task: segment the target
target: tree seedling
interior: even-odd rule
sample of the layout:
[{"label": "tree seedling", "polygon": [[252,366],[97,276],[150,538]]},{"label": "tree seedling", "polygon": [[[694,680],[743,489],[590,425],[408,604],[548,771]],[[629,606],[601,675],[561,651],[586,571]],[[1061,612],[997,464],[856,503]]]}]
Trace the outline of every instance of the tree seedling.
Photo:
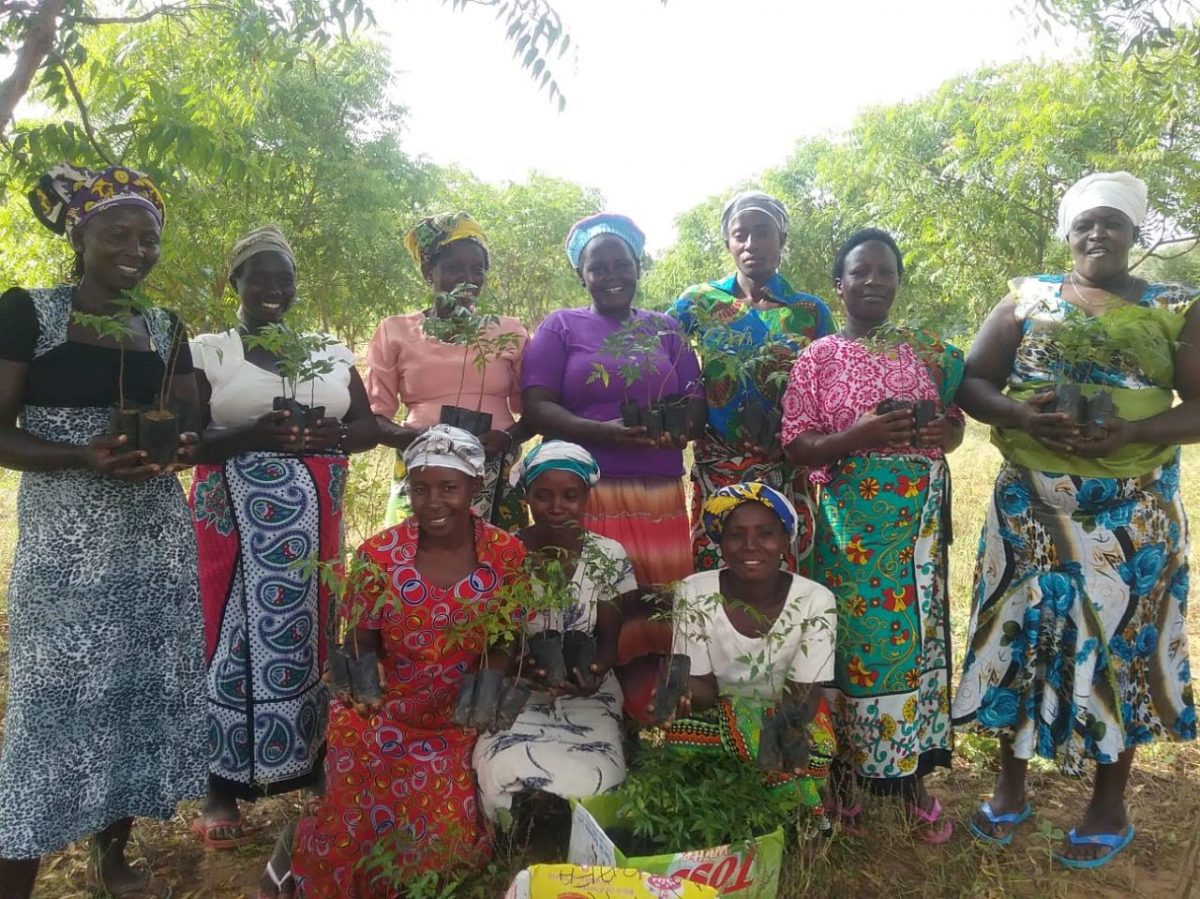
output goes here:
[{"label": "tree seedling", "polygon": [[121,454],[141,450],[147,454],[146,463],[165,467],[178,461],[179,440],[181,431],[179,414],[167,406],[170,381],[174,374],[183,337],[180,324],[173,319],[160,385],[153,406],[142,406],[128,402],[125,391],[126,348],[128,341],[137,334],[128,322],[136,316],[145,316],[151,307],[150,302],[138,292],[128,292],[117,298],[112,314],[96,315],[76,311],[71,314],[75,322],[116,343],[119,354],[118,377],[118,403],[113,409],[110,434],[125,437],[125,442],[115,451]]},{"label": "tree seedling", "polygon": [[[663,337],[670,333],[643,319],[633,318],[605,338],[597,354],[616,363],[616,372],[624,385],[625,399],[620,405],[621,420],[625,427],[646,427],[647,436],[656,439],[667,433],[680,442],[689,439],[692,428],[689,399],[679,394],[664,395],[670,377],[663,376],[658,393],[652,392],[649,375],[658,370],[658,362],[663,352]],[[588,384],[599,382],[608,387],[614,371],[604,361],[595,361],[587,380]],[[640,377],[644,380],[646,393],[644,402],[628,394]],[[678,363],[678,357],[670,362],[668,373],[673,372]]]},{"label": "tree seedling", "polygon": [[460,284],[448,292],[435,296],[435,312],[441,313],[427,317],[423,327],[427,334],[443,342],[464,347],[464,355],[455,405],[442,405],[440,412],[440,422],[468,431],[477,437],[482,437],[492,429],[492,415],[481,411],[483,397],[481,392],[476,409],[465,408],[461,406],[468,366],[473,365],[482,375],[488,364],[507,352],[514,352],[519,348],[520,336],[513,332],[500,330],[500,318],[496,314],[474,310],[462,302],[470,285]]},{"label": "tree seedling", "polygon": [[[281,383],[281,394],[273,399],[273,410],[289,412],[290,422],[301,429],[300,451],[304,450],[303,431],[313,427],[325,416],[325,407],[314,405],[316,380],[334,372],[339,363],[322,352],[336,342],[332,338],[321,334],[301,334],[282,322],[265,325],[256,332],[243,334],[242,340],[247,349],[261,348],[274,356]],[[309,383],[310,403],[306,405],[298,400],[298,391],[303,383]]]}]

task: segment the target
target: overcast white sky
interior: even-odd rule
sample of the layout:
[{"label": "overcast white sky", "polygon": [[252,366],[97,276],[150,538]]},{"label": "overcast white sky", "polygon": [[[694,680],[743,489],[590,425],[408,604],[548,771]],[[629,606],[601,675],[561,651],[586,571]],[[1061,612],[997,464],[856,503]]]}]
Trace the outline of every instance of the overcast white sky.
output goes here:
[{"label": "overcast white sky", "polygon": [[665,7],[656,0],[555,0],[578,49],[555,63],[555,73],[568,97],[566,112],[559,114],[516,63],[492,12],[480,7],[456,12],[439,0],[402,0],[375,4],[380,31],[391,43],[397,79],[394,97],[410,108],[406,148],[441,164],[458,163],[486,180],[520,179],[531,169],[602,189],[611,209],[632,215],[647,232],[651,249],[670,245],[674,217],[700,201],[785,160],[797,138],[845,129],[861,109],[919,96],[949,78],[987,64],[1073,53],[1044,35],[1035,39],[1015,0],[669,0]]}]

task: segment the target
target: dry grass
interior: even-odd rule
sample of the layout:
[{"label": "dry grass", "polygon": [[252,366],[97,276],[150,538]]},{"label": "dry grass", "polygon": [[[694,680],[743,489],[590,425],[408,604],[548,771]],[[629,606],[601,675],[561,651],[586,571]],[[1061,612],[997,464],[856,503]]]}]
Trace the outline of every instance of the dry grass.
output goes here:
[{"label": "dry grass", "polygon": [[[1200,745],[1162,743],[1140,752],[1127,799],[1139,834],[1129,850],[1100,872],[1067,872],[1050,859],[1063,831],[1079,819],[1090,791],[1090,781],[1064,778],[1048,765],[1034,763],[1029,788],[1037,812],[1006,851],[976,845],[961,825],[990,791],[993,775],[991,747],[985,739],[959,739],[953,771],[936,774],[930,784],[959,826],[953,841],[940,848],[913,842],[892,803],[878,802],[868,806],[867,834],[860,840],[842,836],[797,847],[788,856],[780,896],[876,897],[1087,897],[1091,899],[1122,896],[1200,898]],[[173,822],[146,822],[136,830],[137,854],[174,883],[177,897],[251,897],[279,824],[297,808],[295,800],[275,799],[258,803],[249,813],[250,821],[261,828],[259,842],[234,853],[204,852],[188,834],[186,824],[196,807],[187,803]],[[968,612],[976,542],[999,459],[982,428],[971,426],[964,446],[953,456],[955,524],[958,538],[951,557],[952,618],[956,658],[960,658]],[[379,451],[356,460],[347,530],[350,540],[369,533],[381,517],[390,467],[389,453]],[[75,899],[88,895],[82,885],[85,850],[77,846],[49,858],[35,894],[38,899]],[[15,476],[0,470],[0,597],[6,585],[15,528]],[[520,857],[501,859],[491,880],[472,894],[499,896],[505,868],[518,866]],[[1183,479],[1188,509],[1200,510],[1200,483]],[[1200,471],[1200,446],[1185,451],[1185,472]],[[1190,625],[1193,650],[1200,654],[1200,623],[1193,614]],[[2,619],[0,615],[0,659],[4,656]],[[1198,564],[1193,544],[1191,565]]]}]

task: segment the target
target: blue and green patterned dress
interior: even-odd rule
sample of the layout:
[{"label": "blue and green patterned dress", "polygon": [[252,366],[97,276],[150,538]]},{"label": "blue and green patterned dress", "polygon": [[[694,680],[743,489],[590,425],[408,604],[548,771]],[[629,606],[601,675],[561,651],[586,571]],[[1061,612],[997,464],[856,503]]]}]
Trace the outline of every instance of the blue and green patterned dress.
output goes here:
[{"label": "blue and green patterned dress", "polygon": [[[992,438],[1004,454],[980,541],[967,651],[954,704],[955,725],[1010,740],[1017,758],[1056,758],[1066,773],[1080,773],[1085,759],[1112,764],[1123,750],[1161,739],[1190,740],[1196,737],[1196,718],[1187,643],[1188,533],[1181,497],[1178,447],[1130,444],[1111,457],[1090,460],[1054,454],[1022,434],[996,430]],[[1124,305],[1092,320],[1102,327],[1109,347],[1084,364],[1062,358],[1059,327],[1077,312],[1061,296],[1061,275],[1014,280],[1015,310],[1023,335],[1009,380],[1008,394],[1019,400],[1063,380],[1082,384],[1085,393],[1109,389],[1120,416],[1133,421],[1169,409],[1173,401],[1175,345],[1186,313],[1200,295],[1200,290],[1176,285],[1150,284],[1137,304]]]}]

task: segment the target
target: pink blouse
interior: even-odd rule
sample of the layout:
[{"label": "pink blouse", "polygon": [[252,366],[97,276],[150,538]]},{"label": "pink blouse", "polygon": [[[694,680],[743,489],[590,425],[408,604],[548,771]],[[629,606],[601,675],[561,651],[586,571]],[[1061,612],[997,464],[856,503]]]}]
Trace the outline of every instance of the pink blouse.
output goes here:
[{"label": "pink blouse", "polygon": [[[870,349],[859,342],[834,334],[815,341],[804,350],[793,366],[783,400],[782,442],[786,446],[804,432],[836,434],[849,429],[864,413],[874,410],[883,399],[893,398],[910,401],[931,400],[940,405],[939,392],[927,367],[909,346],[902,344],[891,353]],[[902,453],[942,458],[944,454],[939,447],[908,447]],[[810,470],[810,479],[816,483],[829,483],[831,466]],[[894,454],[898,451],[890,446],[863,449],[858,455]],[[952,404],[946,411],[946,416],[961,422],[964,414]]]},{"label": "pink blouse", "polygon": [[368,348],[365,384],[373,413],[393,419],[402,403],[408,411],[403,423],[415,427],[429,427],[439,422],[441,405],[455,405],[492,414],[494,429],[506,429],[514,423],[514,414],[520,413],[520,364],[529,334],[518,320],[503,315],[491,333],[513,332],[517,338],[514,347],[489,360],[482,371],[475,365],[473,353],[468,348],[446,343],[426,335],[423,330],[424,312],[386,317],[380,324]]}]

